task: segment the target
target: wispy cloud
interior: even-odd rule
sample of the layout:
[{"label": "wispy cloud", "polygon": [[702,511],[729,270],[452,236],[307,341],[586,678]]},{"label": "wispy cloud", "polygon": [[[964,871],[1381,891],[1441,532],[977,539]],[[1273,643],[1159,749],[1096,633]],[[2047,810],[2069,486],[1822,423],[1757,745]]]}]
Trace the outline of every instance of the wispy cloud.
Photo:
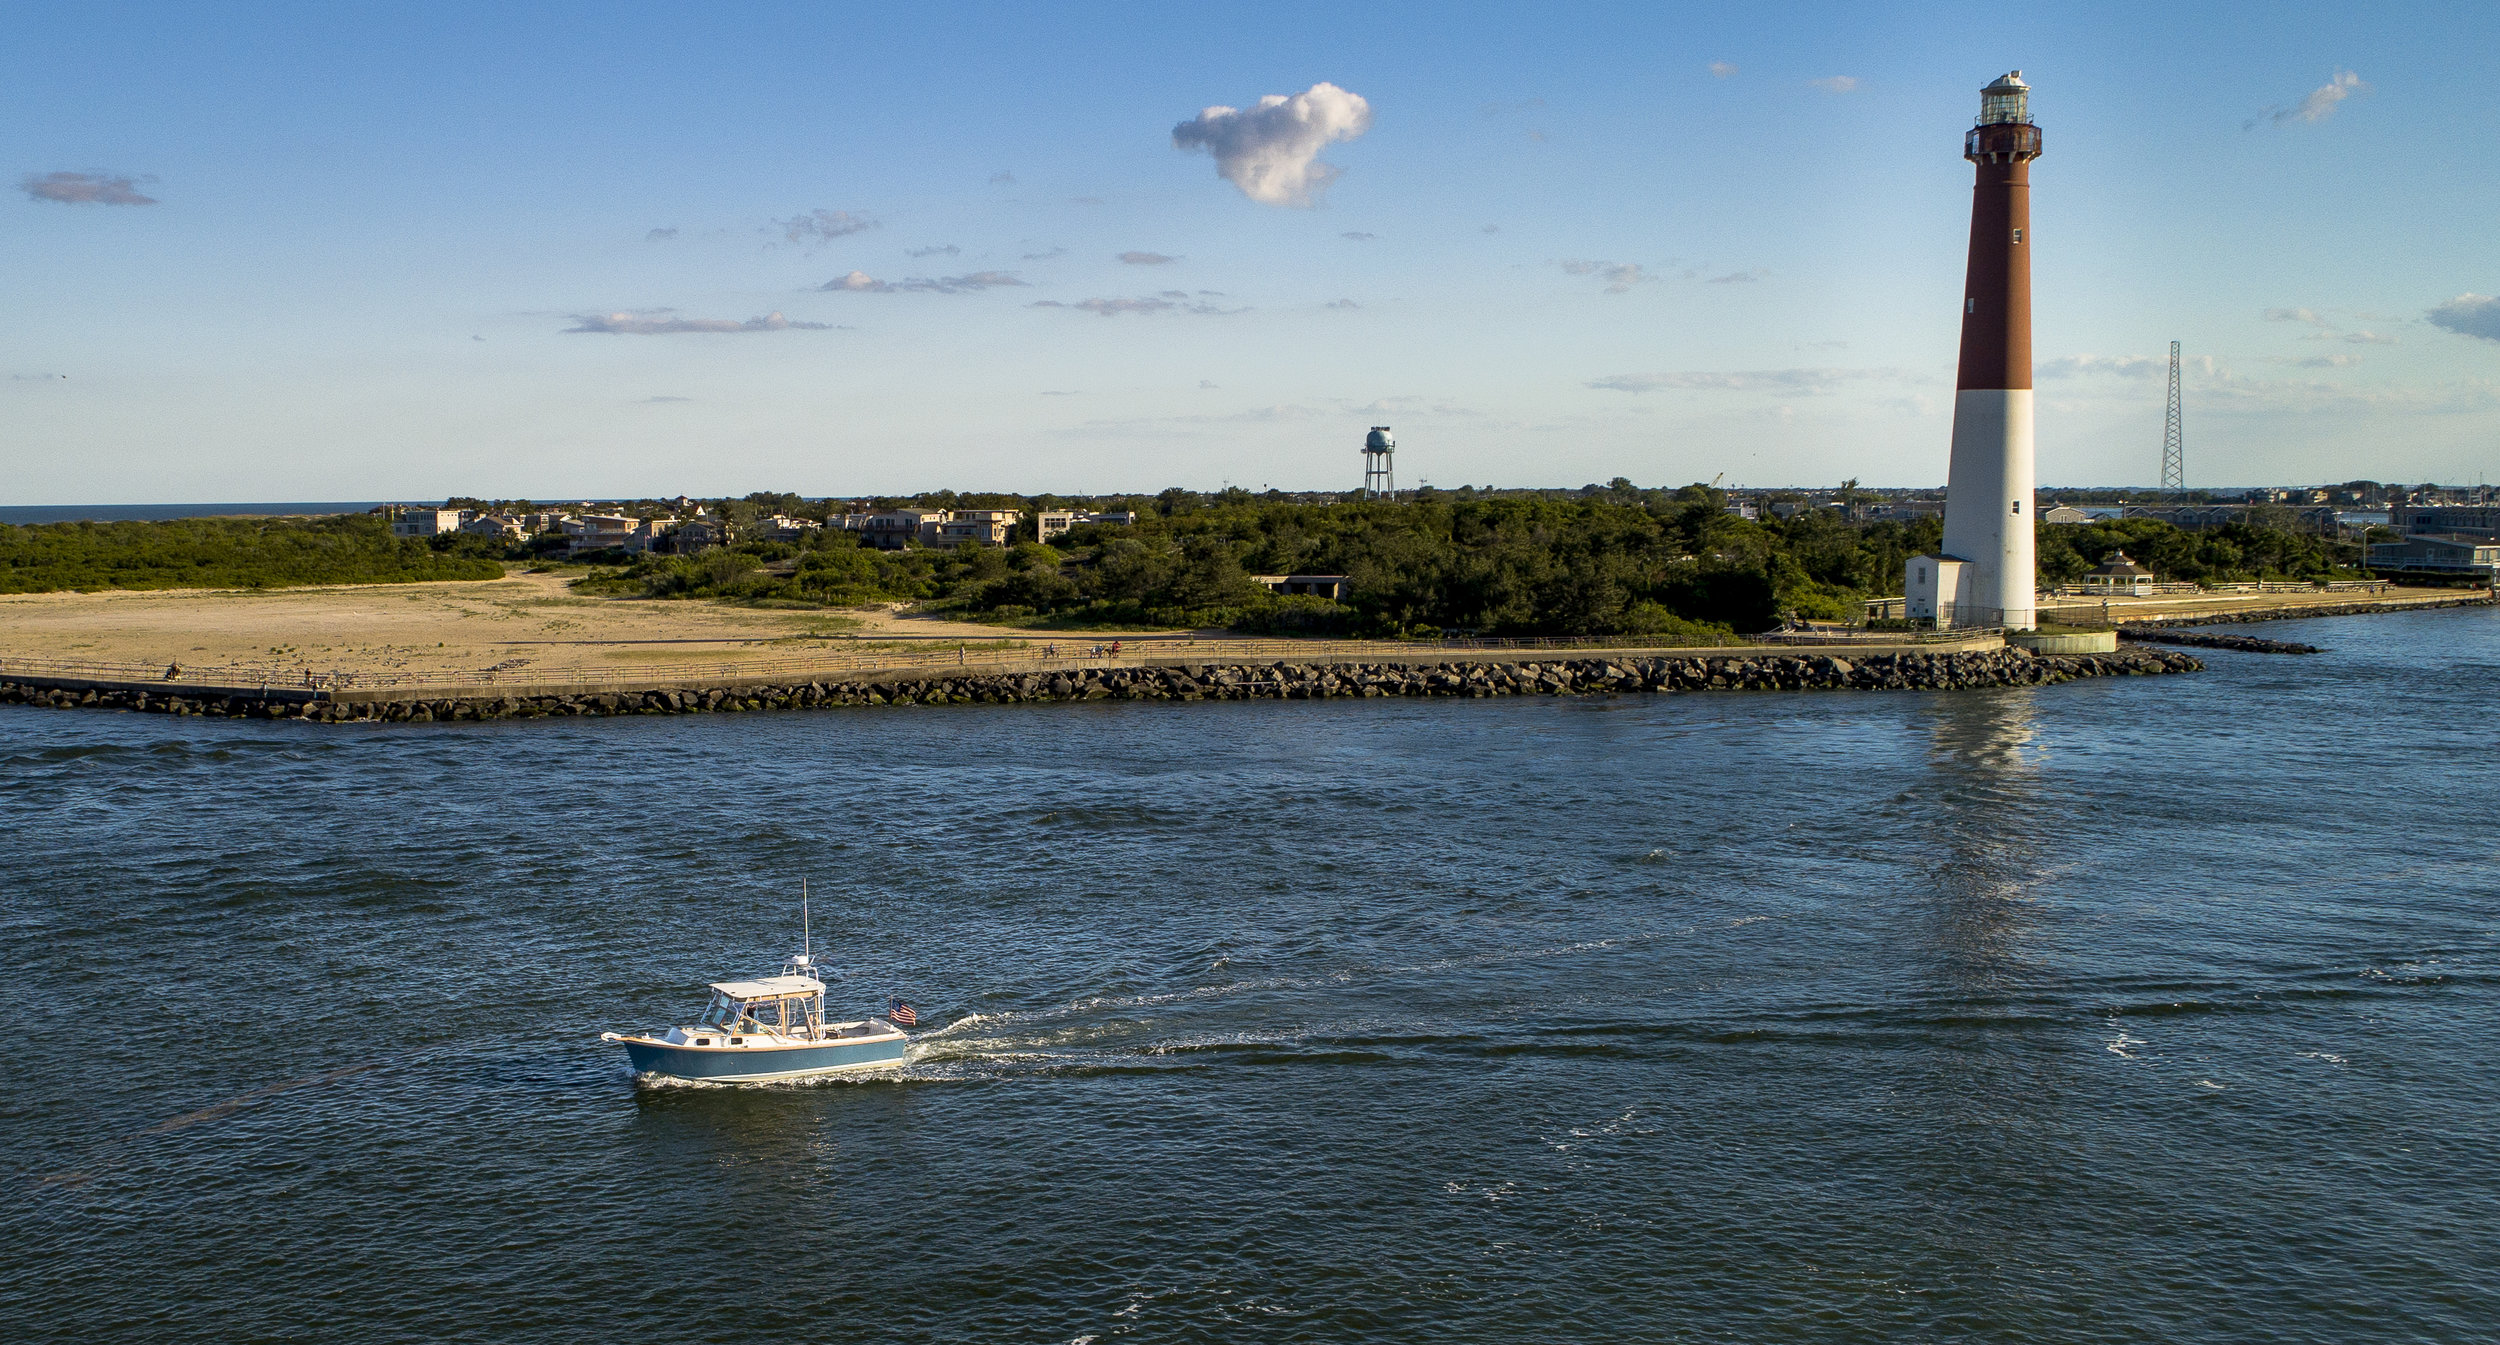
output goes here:
[{"label": "wispy cloud", "polygon": [[680,230],[675,227],[662,228],[656,227],[649,230],[646,236],[646,241],[661,241],[673,239],[679,236]]},{"label": "wispy cloud", "polygon": [[1586,387],[1636,393],[1672,389],[1724,391],[1767,391],[1784,395],[1802,395],[1824,391],[1848,381],[1901,377],[1900,370],[1807,367],[1748,371],[1696,371],[1616,375],[1590,381]]},{"label": "wispy cloud", "polygon": [[1501,226],[1494,223],[1487,223],[1481,226],[1480,232],[1487,235],[1495,234],[1501,232]]},{"label": "wispy cloud", "polygon": [[1132,250],[1119,253],[1116,258],[1120,262],[1131,265],[1163,265],[1181,260],[1180,256],[1163,254],[1157,252]]},{"label": "wispy cloud", "polygon": [[1739,67],[1730,62],[1713,60],[1706,68],[1714,78],[1724,79],[1732,77],[1739,72]]},{"label": "wispy cloud", "polygon": [[1512,101],[1489,101],[1480,105],[1480,112],[1487,117],[1496,117],[1519,114],[1544,108],[1547,102],[1541,97]]},{"label": "wispy cloud", "polygon": [[988,185],[1017,185],[1017,179],[1011,171],[1002,170],[991,175],[988,181]]},{"label": "wispy cloud", "polygon": [[[2108,356],[2082,354],[2037,362],[2034,373],[2038,378],[2054,380],[2094,376],[2108,376],[2129,379],[2147,379],[2168,374],[2168,356],[2130,355]],[[2208,376],[2216,376],[2221,366],[2211,355],[2188,355],[2183,358],[2183,367]]]},{"label": "wispy cloud", "polygon": [[1171,140],[1178,150],[1204,149],[1214,157],[1220,175],[1257,203],[1280,206],[1308,206],[1341,172],[1316,158],[1328,143],[1354,140],[1368,130],[1373,116],[1365,98],[1323,81],[1296,95],[1268,95],[1250,110],[1214,105],[1174,127]]},{"label": "wispy cloud", "polygon": [[1046,251],[1022,254],[1021,260],[1034,261],[1050,260],[1065,255],[1068,250],[1064,247],[1054,247]]},{"label": "wispy cloud", "polygon": [[2303,307],[2279,307],[2264,310],[2264,318],[2270,322],[2296,323],[2314,328],[2301,339],[2313,341],[2342,341],[2347,343],[2389,345],[2398,344],[2397,338],[2368,330],[2340,331],[2329,317],[2314,309]]},{"label": "wispy cloud", "polygon": [[1594,275],[1603,280],[1606,293],[1620,294],[1627,292],[1636,285],[1658,279],[1656,275],[1646,272],[1640,264],[1586,259],[1567,259],[1555,263],[1566,273],[1574,275]]},{"label": "wispy cloud", "polygon": [[1846,75],[1836,75],[1829,77],[1814,79],[1807,81],[1812,86],[1834,94],[1840,94],[1854,91],[1860,87],[1860,81],[1857,77]]},{"label": "wispy cloud", "polygon": [[906,255],[916,259],[939,255],[954,256],[961,252],[961,248],[956,244],[945,244],[920,247],[906,250]]},{"label": "wispy cloud", "polygon": [[1096,298],[1070,303],[1053,300],[1037,301],[1029,306],[1039,308],[1054,308],[1088,312],[1105,317],[1113,317],[1125,314],[1179,313],[1216,316],[1240,313],[1246,309],[1228,309],[1191,298],[1183,291],[1166,291],[1159,295],[1136,298]]},{"label": "wispy cloud", "polygon": [[2329,117],[2342,102],[2355,95],[2368,92],[2371,88],[2351,70],[2334,71],[2328,82],[2291,104],[2273,106],[2244,123],[2243,130],[2250,130],[2267,120],[2278,125],[2290,122],[2317,123]]},{"label": "wispy cloud", "polygon": [[154,177],[136,177],[121,174],[58,171],[44,174],[27,174],[20,179],[20,188],[33,200],[75,205],[86,204],[140,206],[158,204],[157,199],[138,192],[137,183],[155,181]]},{"label": "wispy cloud", "polygon": [[822,291],[869,293],[935,293],[950,294],[976,292],[997,287],[1023,287],[1028,284],[1010,272],[984,271],[949,277],[916,277],[892,282],[875,279],[860,271],[854,270],[819,286]]},{"label": "wispy cloud", "polygon": [[2451,332],[2480,339],[2500,342],[2500,297],[2466,293],[2428,310],[2426,317],[2434,325]]},{"label": "wispy cloud", "polygon": [[686,403],[694,400],[685,396],[665,395],[656,395],[641,399],[646,403],[656,404],[665,403]]},{"label": "wispy cloud", "polygon": [[774,221],[774,225],[783,230],[786,241],[800,244],[821,245],[838,238],[881,227],[878,221],[866,215],[845,210],[832,211],[817,209],[811,213]]},{"label": "wispy cloud", "polygon": [[568,333],[635,335],[687,334],[719,334],[795,330],[831,330],[829,324],[788,320],[780,311],[744,321],[672,317],[673,310],[663,309],[574,315],[576,326],[562,330]]},{"label": "wispy cloud", "polygon": [[1351,310],[1362,308],[1361,304],[1349,298],[1342,298],[1324,305],[1328,309]]},{"label": "wispy cloud", "polygon": [[1770,274],[1767,269],[1757,268],[1750,270],[1731,273],[1711,278],[1705,283],[1720,284],[1756,283]]},{"label": "wispy cloud", "polygon": [[1340,236],[1346,240],[1358,242],[1366,242],[1375,240],[1377,235],[1369,232],[1359,231],[1344,231]]},{"label": "wispy cloud", "polygon": [[2267,356],[2265,362],[2299,368],[2340,368],[2354,366],[2362,362],[2362,356],[2341,353],[2303,357]]}]

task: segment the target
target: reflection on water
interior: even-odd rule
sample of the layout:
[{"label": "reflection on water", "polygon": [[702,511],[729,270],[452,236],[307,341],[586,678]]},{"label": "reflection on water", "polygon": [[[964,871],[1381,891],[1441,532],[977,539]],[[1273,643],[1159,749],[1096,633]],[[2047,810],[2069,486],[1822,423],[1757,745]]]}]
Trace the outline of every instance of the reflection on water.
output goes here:
[{"label": "reflection on water", "polygon": [[2042,833],[2048,820],[2040,795],[2041,750],[2034,746],[2037,687],[1938,698],[1929,706],[1927,772],[1932,800],[1929,876],[1936,898],[1930,910],[1943,978],[1961,994],[1985,994],[2026,978],[2036,963],[2020,949],[2032,890],[2044,878]]}]

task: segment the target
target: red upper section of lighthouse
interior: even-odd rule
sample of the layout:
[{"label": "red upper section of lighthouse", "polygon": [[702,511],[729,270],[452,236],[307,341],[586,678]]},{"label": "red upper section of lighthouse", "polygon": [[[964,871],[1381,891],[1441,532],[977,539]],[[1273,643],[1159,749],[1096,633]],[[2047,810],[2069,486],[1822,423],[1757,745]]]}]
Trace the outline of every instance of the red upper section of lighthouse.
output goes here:
[{"label": "red upper section of lighthouse", "polygon": [[2041,132],[2029,119],[2027,87],[2015,71],[1984,88],[1982,116],[1966,136],[1965,155],[1976,167],[1957,390],[2030,389],[2032,384],[2030,267],[2029,164],[2041,151]]}]

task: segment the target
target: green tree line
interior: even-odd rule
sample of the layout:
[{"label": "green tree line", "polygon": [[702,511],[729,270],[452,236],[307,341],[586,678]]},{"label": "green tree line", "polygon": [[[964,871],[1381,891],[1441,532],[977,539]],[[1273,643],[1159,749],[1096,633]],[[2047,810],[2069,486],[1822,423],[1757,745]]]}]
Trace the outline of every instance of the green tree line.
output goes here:
[{"label": "green tree line", "polygon": [[[1750,521],[1725,512],[1725,495],[1701,486],[1646,492],[1621,482],[1577,495],[1483,496],[1429,492],[1405,501],[1285,502],[1236,490],[1213,496],[1177,491],[1120,501],[1140,514],[1134,526],[1083,526],[1048,545],[878,552],[837,531],[796,543],[747,543],[690,556],[648,556],[587,582],[594,592],[813,606],[905,601],[983,621],[1068,627],[1146,625],[1378,635],[1468,632],[1495,635],[1691,635],[1762,630],[1790,615],[1845,619],[1867,598],[1899,594],[1904,561],[1941,545],[1939,521],[1851,522],[1834,510],[1802,510],[1787,518]],[[2263,521],[2189,533],[2157,520],[2129,519],[2038,529],[2042,581],[2067,583],[2121,548],[2165,578],[2201,581],[2327,578],[2353,548]],[[1342,600],[1276,596],[1253,575],[1346,575]]]},{"label": "green tree line", "polygon": [[439,553],[421,541],[394,537],[383,519],[369,514],[314,518],[203,518],[160,521],[83,522],[0,526],[0,593],[119,589],[242,588],[500,578],[505,569],[496,560]]}]

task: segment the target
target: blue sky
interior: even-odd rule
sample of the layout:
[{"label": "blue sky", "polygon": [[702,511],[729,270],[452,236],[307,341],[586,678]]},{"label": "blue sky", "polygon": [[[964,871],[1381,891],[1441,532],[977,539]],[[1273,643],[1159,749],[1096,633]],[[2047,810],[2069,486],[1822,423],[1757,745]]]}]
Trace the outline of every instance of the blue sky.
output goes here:
[{"label": "blue sky", "polygon": [[[2022,67],[2048,147],[2034,174],[2041,480],[2142,483],[2157,477],[2166,343],[2186,343],[2190,483],[2482,479],[2500,445],[2500,308],[2461,297],[2500,294],[2500,116],[2489,71],[2500,20],[2493,5],[2038,6],[2008,18],[1889,5],[1480,7],[1266,5],[1210,10],[1004,6],[15,6],[5,12],[22,59],[0,96],[9,192],[0,202],[0,443],[3,503],[994,489],[1106,492],[1196,486],[1351,488],[1368,425],[1397,426],[1402,482],[1574,485],[1593,480],[1934,484],[1944,475],[1970,175],[1958,145],[1988,78]],[[1255,199],[1173,134],[1211,105],[1242,109],[1293,94],[1334,140],[1316,151],[1241,120],[1217,121],[1237,153],[1338,171],[1305,199]]]}]

